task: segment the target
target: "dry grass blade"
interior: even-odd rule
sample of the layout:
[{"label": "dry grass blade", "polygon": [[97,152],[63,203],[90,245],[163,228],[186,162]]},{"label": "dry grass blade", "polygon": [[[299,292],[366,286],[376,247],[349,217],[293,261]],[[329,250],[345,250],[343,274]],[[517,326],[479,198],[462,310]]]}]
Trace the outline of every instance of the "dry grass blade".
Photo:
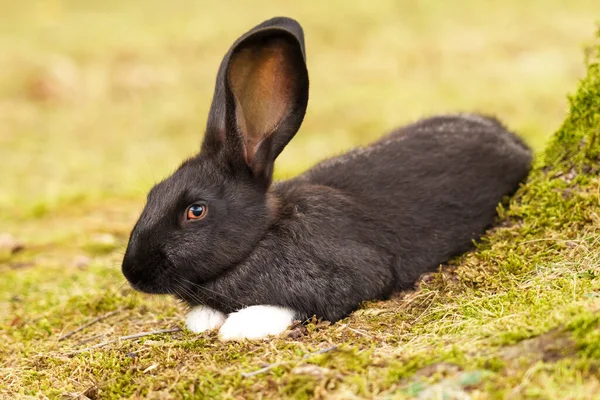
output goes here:
[{"label": "dry grass blade", "polygon": [[58,341],[62,341],[72,336],[88,327],[89,327],[114,315],[115,315],[123,310],[122,309],[120,309],[107,313],[102,316],[98,317],[71,331],[59,337]]},{"label": "dry grass blade", "polygon": [[146,336],[162,334],[172,333],[181,331],[181,328],[172,328],[170,329],[164,329],[146,332],[118,337],[117,339],[102,342],[93,346],[88,347],[84,349],[73,351],[65,354],[69,356],[86,352],[96,349],[104,347],[110,344],[115,343],[122,341],[131,340],[141,338]]},{"label": "dry grass blade", "polygon": [[[250,372],[242,372],[241,375],[244,378],[249,378],[261,374],[270,370],[280,365],[289,364],[289,362],[276,362],[254,371]],[[302,359],[306,359],[316,355],[328,353],[338,349],[338,346],[332,346],[327,348],[323,349],[304,355]]]}]

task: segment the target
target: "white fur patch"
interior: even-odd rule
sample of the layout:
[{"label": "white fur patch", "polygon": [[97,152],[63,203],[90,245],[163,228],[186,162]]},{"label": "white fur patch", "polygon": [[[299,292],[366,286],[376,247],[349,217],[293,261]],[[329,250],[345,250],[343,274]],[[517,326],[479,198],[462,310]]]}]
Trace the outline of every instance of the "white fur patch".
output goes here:
[{"label": "white fur patch", "polygon": [[251,306],[230,314],[225,322],[219,330],[219,336],[221,340],[261,339],[271,335],[278,335],[284,332],[293,323],[295,312],[288,308],[266,305]]},{"label": "white fur patch", "polygon": [[186,327],[193,332],[198,333],[219,328],[226,321],[226,315],[221,312],[205,306],[195,306],[186,316]]}]

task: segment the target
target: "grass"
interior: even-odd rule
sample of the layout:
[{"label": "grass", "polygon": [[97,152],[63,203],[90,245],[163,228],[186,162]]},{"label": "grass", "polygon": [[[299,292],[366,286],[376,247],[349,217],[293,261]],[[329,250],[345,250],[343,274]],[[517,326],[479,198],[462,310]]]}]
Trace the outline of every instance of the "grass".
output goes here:
[{"label": "grass", "polygon": [[[228,8],[189,2],[166,3],[150,1],[144,3],[105,1],[2,3],[7,33],[0,37],[2,76],[0,83],[0,182],[0,227],[23,245],[19,252],[6,235],[0,256],[0,393],[3,397],[68,398],[360,398],[593,398],[600,390],[600,256],[597,250],[600,240],[600,74],[598,42],[590,48],[585,66],[581,61],[581,43],[592,43],[596,2],[577,0],[565,5],[557,0],[471,2],[385,2],[348,5],[337,1],[277,9],[273,2],[260,0],[251,7]],[[291,329],[288,336],[268,342],[220,343],[213,334],[196,335],[183,331],[118,340],[126,335],[182,327],[183,307],[171,299],[134,294],[125,284],[119,269],[122,250],[149,186],[197,149],[219,59],[236,34],[275,13],[295,16],[305,24],[312,89],[307,123],[277,165],[280,178],[294,174],[320,158],[370,140],[397,125],[430,113],[473,109],[496,113],[538,150],[534,172],[509,205],[501,209],[499,222],[480,244],[478,250],[423,278],[415,292],[397,294],[391,301],[367,303],[349,318],[332,325],[318,321]],[[107,317],[60,341],[60,337],[103,315]],[[267,365],[269,370],[244,378]],[[109,340],[102,348],[85,349]],[[568,103],[563,94],[573,92]]]}]

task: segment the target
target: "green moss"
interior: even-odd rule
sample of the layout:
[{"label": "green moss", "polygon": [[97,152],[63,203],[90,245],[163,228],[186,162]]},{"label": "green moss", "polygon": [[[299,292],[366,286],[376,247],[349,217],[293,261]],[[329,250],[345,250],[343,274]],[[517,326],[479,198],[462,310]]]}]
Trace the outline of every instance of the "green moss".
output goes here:
[{"label": "green moss", "polygon": [[600,154],[600,98],[599,94],[600,80],[600,59],[598,53],[598,47],[590,47],[586,61],[587,75],[581,82],[575,94],[569,98],[570,108],[569,115],[546,149],[542,162],[545,167],[550,168],[557,166],[564,168],[568,166],[577,167],[578,171],[587,172],[580,169],[587,165],[596,165]]},{"label": "green moss", "polygon": [[581,355],[587,359],[596,361],[600,360],[600,311],[593,312],[589,311],[576,316],[567,326],[567,329],[573,332],[573,335],[576,341],[577,349]]}]

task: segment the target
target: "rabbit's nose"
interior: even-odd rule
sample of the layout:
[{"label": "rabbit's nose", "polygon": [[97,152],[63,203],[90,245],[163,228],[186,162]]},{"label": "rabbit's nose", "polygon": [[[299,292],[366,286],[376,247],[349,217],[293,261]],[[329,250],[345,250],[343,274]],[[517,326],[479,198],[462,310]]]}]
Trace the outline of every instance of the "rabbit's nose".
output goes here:
[{"label": "rabbit's nose", "polygon": [[121,269],[123,274],[128,281],[132,284],[137,283],[141,278],[141,271],[143,269],[136,265],[134,258],[131,254],[129,248],[123,260]]}]

